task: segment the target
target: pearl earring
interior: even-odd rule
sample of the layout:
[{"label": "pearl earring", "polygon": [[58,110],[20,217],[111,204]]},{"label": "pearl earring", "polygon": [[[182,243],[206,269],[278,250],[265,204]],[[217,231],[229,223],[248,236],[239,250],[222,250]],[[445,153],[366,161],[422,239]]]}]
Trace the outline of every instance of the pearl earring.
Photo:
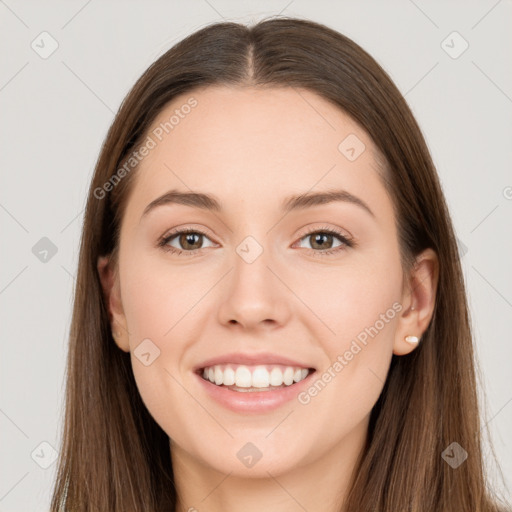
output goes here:
[{"label": "pearl earring", "polygon": [[410,343],[411,344],[416,344],[419,342],[419,338],[416,336],[412,335],[409,335],[404,338],[406,342]]}]

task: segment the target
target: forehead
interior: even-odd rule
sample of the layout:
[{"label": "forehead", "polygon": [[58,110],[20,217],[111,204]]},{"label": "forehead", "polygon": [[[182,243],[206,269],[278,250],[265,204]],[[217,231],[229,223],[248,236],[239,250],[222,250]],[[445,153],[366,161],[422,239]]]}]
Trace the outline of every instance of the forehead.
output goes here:
[{"label": "forehead", "polygon": [[138,167],[134,194],[145,204],[171,188],[206,191],[226,199],[240,201],[263,200],[270,197],[284,196],[295,193],[303,193],[313,189],[344,188],[357,195],[365,195],[371,203],[372,195],[384,193],[377,174],[376,149],[367,133],[337,106],[311,91],[289,87],[269,88],[213,86],[177,96],[159,113],[147,133],[151,148]]}]

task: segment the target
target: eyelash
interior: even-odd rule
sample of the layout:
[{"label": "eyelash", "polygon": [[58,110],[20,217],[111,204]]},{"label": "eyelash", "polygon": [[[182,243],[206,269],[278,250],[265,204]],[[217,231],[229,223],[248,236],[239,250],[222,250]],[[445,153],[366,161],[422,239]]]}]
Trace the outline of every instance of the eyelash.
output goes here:
[{"label": "eyelash", "polygon": [[[334,248],[323,250],[317,250],[309,249],[315,257],[324,257],[345,249],[355,247],[356,245],[354,241],[335,229],[326,227],[326,228],[315,229],[308,232],[301,236],[299,240],[315,234],[328,234],[336,237],[344,244]],[[185,254],[192,256],[200,252],[205,248],[186,251],[172,247],[167,244],[178,235],[190,233],[203,235],[208,238],[207,234],[201,230],[196,228],[187,228],[182,230],[178,230],[160,239],[157,245],[165,251],[178,255]]]}]

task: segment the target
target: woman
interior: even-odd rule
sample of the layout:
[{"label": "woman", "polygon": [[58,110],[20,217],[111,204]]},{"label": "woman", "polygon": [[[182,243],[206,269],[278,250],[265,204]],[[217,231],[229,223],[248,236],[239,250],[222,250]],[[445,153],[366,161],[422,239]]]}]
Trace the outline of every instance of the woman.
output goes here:
[{"label": "woman", "polygon": [[123,102],[104,143],[91,184],[85,216],[70,341],[65,429],[52,510],[151,511],[260,511],[499,511],[487,490],[482,461],[472,342],[464,286],[452,225],[436,172],[419,128],[398,89],[376,61],[350,39],[320,24],[289,18],[273,18],[250,27],[222,22],[199,30],[170,49],[145,72]]}]

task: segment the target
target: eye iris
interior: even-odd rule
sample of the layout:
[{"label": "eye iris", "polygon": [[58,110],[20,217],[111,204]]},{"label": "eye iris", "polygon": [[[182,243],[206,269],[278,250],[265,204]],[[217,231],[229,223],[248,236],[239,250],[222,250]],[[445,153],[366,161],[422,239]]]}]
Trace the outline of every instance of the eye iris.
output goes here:
[{"label": "eye iris", "polygon": [[[325,233],[317,233],[319,234],[311,235],[314,242],[310,245],[314,248],[317,248],[323,250],[327,249],[332,247],[332,241],[333,235],[332,235]],[[322,238],[325,242],[325,238],[331,239],[330,240],[331,244],[326,244],[321,242]]]},{"label": "eye iris", "polygon": [[[185,233],[180,235],[179,240],[180,244],[183,248],[187,248],[191,250],[200,248],[203,235],[196,233]],[[187,243],[193,246],[191,247],[187,247]],[[196,240],[194,244],[194,239]]]}]

